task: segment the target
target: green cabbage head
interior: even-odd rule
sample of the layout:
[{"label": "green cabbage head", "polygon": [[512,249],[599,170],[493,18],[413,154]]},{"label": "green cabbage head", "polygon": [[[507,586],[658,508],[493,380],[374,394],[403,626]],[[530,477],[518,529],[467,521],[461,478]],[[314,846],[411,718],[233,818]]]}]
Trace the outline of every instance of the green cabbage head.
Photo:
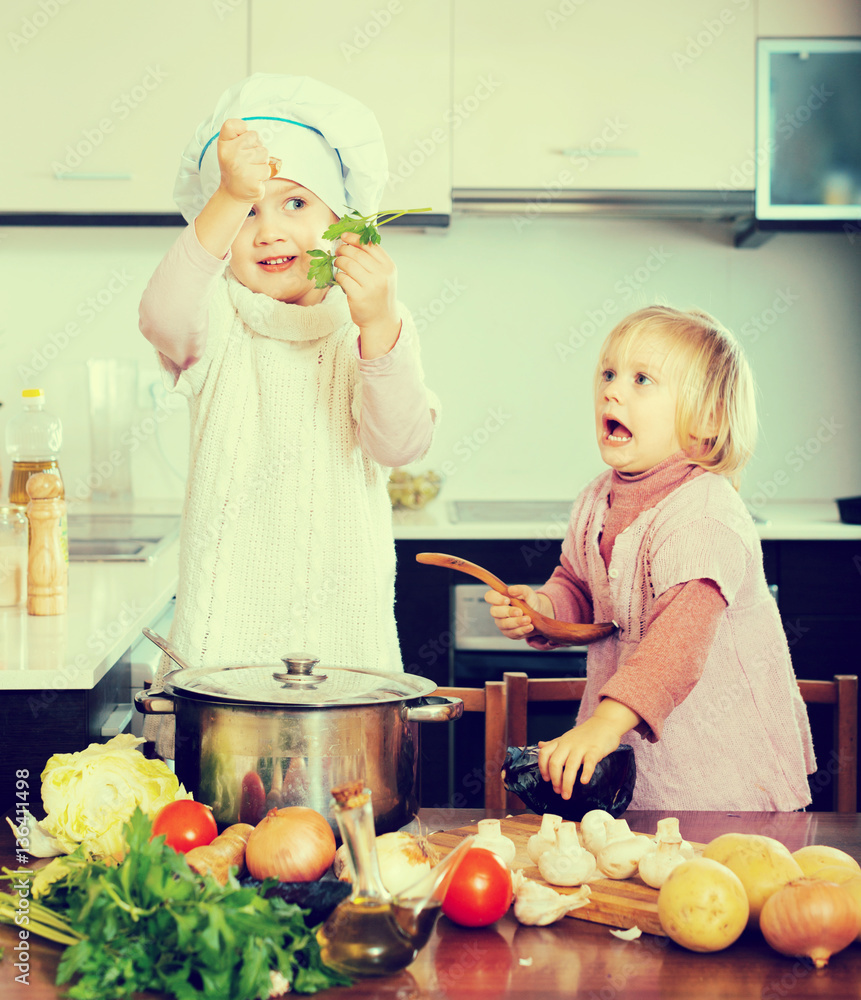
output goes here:
[{"label": "green cabbage head", "polygon": [[81,752],[55,754],[48,761],[42,773],[42,802],[47,815],[40,825],[70,853],[81,843],[93,855],[121,860],[125,852],[123,828],[137,805],[151,819],[166,804],[177,799],[192,799],[164,761],[147,759],[137,748],[144,740],[131,734],[119,734],[103,744],[93,743]]}]

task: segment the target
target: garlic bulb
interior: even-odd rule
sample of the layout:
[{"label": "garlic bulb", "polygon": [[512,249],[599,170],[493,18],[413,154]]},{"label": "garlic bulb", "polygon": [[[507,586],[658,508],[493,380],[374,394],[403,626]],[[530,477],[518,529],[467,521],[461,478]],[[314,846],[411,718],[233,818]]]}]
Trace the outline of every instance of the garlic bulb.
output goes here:
[{"label": "garlic bulb", "polygon": [[539,831],[531,836],[527,842],[527,853],[531,861],[537,864],[538,859],[545,850],[555,845],[557,832],[562,821],[561,816],[545,812],[542,816]]},{"label": "garlic bulb", "polygon": [[[404,831],[398,831],[379,835],[375,839],[375,847],[378,859],[382,883],[389,892],[395,895],[412,885],[429,872],[439,859],[437,852],[424,838]],[[335,853],[333,872],[340,881],[353,881],[346,844],[342,844]]]},{"label": "garlic bulb", "polygon": [[681,849],[683,843],[679,830],[678,818],[667,818],[659,821],[657,825],[656,846],[642,857],[638,867],[639,875],[647,885],[657,889],[661,887],[671,871],[686,859]]},{"label": "garlic bulb", "polygon": [[631,834],[629,829],[630,836],[626,837],[620,835],[619,839],[614,839],[608,843],[599,852],[596,860],[598,869],[605,877],[613,879],[626,879],[636,874],[640,861],[645,855],[655,851],[655,846],[649,837],[635,834]]},{"label": "garlic bulb", "polygon": [[582,845],[594,855],[606,844],[606,822],[613,820],[612,814],[604,810],[597,809],[587,812],[580,821],[580,830]]},{"label": "garlic bulb", "polygon": [[473,847],[480,847],[489,850],[495,854],[510,868],[514,860],[516,852],[516,847],[513,841],[502,834],[500,821],[496,819],[484,819],[477,822],[478,832],[473,842]]},{"label": "garlic bulb", "polygon": [[555,846],[543,852],[538,859],[538,866],[541,876],[550,884],[564,886],[574,886],[581,885],[596,874],[596,864],[594,856],[579,844],[576,827],[573,822],[562,822],[557,833]]},{"label": "garlic bulb", "polygon": [[521,924],[536,926],[546,926],[560,919],[572,911],[588,904],[591,890],[588,886],[583,886],[574,893],[562,894],[547,886],[527,878],[522,878],[515,892],[514,915]]}]

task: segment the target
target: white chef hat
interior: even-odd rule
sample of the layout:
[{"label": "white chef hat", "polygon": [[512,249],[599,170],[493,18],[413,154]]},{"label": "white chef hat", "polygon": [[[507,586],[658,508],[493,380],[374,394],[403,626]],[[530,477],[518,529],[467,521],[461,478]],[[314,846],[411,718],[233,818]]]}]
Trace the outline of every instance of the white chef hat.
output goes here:
[{"label": "white chef hat", "polygon": [[374,115],[361,102],[332,87],[308,77],[257,73],[230,87],[219,99],[214,112],[200,124],[183,153],[174,191],[175,200],[187,222],[196,217],[221,182],[215,142],[223,122],[229,118],[241,118],[259,134],[270,155],[282,162],[277,176],[289,179],[313,192],[338,216],[355,207],[363,216],[378,210],[380,198],[388,178],[388,164],[381,131]]}]

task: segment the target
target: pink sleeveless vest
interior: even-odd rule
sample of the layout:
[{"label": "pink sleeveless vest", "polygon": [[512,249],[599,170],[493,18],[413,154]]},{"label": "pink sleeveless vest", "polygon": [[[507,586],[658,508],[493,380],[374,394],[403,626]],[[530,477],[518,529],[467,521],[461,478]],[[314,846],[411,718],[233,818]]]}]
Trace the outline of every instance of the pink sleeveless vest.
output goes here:
[{"label": "pink sleeveless vest", "polygon": [[660,741],[650,742],[631,730],[621,741],[633,745],[638,771],[632,809],[792,811],[811,802],[806,775],[816,770],[807,714],[796,683],[776,604],[766,586],[759,535],[743,503],[726,478],[709,473],[687,481],[638,518],[616,538],[609,567],[605,568],[597,546],[606,513],[611,472],[605,473],[586,488],[574,504],[563,550],[577,576],[590,585],[596,621],[617,621],[618,633],[589,647],[586,690],[577,719],[587,719],[595,709],[601,688],[636,649],[656,598],[676,584],[704,577],[716,581],[728,605],[701,677],[688,696],[667,718]]}]

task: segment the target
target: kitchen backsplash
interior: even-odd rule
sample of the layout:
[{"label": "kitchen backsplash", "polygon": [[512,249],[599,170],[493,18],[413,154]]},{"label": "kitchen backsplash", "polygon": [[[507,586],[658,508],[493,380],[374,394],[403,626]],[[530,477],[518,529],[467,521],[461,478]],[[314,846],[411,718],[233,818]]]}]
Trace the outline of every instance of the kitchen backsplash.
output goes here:
[{"label": "kitchen backsplash", "polygon": [[[426,381],[442,401],[442,417],[430,452],[414,468],[435,468],[446,476],[443,497],[568,499],[602,467],[594,440],[591,380],[599,344],[612,325],[633,309],[654,301],[709,310],[738,334],[750,358],[759,389],[760,442],[743,482],[742,494],[756,505],[767,499],[831,498],[861,493],[861,392],[861,245],[840,234],[781,234],[756,250],[734,250],[728,227],[718,224],[549,217],[538,212],[489,218],[455,214],[449,231],[386,231],[384,244],[398,264],[400,297],[414,313],[421,336]],[[110,488],[111,463],[92,469],[86,360],[93,356],[135,359],[139,373],[137,409],[125,433],[137,497],[182,497],[188,446],[188,420],[184,401],[162,390],[153,352],[137,329],[137,303],[151,272],[178,232],[172,229],[9,228],[0,231],[3,281],[0,296],[0,434],[18,406],[22,387],[41,386],[49,407],[63,418],[65,436],[61,462],[70,498]],[[3,496],[8,482],[9,460],[2,450]]]}]

